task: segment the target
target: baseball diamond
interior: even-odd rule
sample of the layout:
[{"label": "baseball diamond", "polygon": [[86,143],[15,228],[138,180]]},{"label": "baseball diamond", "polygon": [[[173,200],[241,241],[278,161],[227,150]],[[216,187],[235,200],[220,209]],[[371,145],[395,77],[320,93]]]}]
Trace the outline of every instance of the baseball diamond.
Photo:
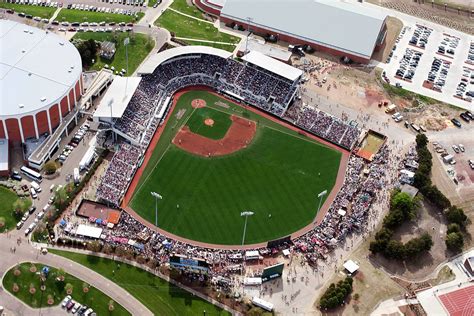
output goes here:
[{"label": "baseball diamond", "polygon": [[[246,236],[246,244],[259,243],[289,235],[311,223],[315,218],[318,206],[317,193],[326,189],[330,191],[335,183],[341,159],[341,152],[310,139],[271,120],[210,92],[196,90],[176,94],[170,118],[139,181],[128,206],[149,223],[155,223],[155,201],[149,192],[158,191],[164,198],[158,202],[158,227],[180,237],[201,242],[225,245],[237,245],[241,243],[244,220],[240,215],[240,211],[251,210],[256,214],[249,219]],[[225,147],[230,134],[234,134],[233,143],[240,141],[241,146],[223,154],[207,149],[213,142]],[[205,107],[194,107],[196,98],[205,100]],[[211,127],[205,123],[205,119],[212,119],[214,123]],[[242,132],[232,133],[234,128],[240,128]]]}]

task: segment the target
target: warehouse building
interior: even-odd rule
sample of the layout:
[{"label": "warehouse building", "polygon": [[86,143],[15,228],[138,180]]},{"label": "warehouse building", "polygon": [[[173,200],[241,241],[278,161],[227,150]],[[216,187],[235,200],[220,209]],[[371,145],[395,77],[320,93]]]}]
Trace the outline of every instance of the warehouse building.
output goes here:
[{"label": "warehouse building", "polygon": [[386,15],[374,9],[366,7],[359,3],[351,3],[334,0],[195,0],[196,5],[206,12],[220,17],[220,21],[228,26],[249,29],[256,34],[277,36],[278,40],[294,44],[309,45],[314,49],[340,57],[346,57],[353,61],[361,63],[368,63],[375,51],[380,49],[384,46],[387,32]]}]

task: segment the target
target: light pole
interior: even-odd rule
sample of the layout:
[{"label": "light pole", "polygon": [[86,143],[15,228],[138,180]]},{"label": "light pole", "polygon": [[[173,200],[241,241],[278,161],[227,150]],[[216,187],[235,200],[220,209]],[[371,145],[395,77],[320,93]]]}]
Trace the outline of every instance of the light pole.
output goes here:
[{"label": "light pole", "polygon": [[124,44],[126,51],[126,79],[125,92],[124,99],[126,98],[128,83],[128,79],[129,75],[128,70],[129,72],[128,65],[128,46],[130,42],[130,38],[128,37],[124,39]]},{"label": "light pole", "polygon": [[320,198],[318,209],[318,213],[319,213],[322,201],[323,195],[324,197],[327,193],[327,190],[325,190],[323,191],[318,194],[318,198]]},{"label": "light pole", "polygon": [[159,227],[158,226],[158,221],[157,223],[158,215],[158,210],[157,206],[158,200],[159,198],[161,201],[162,197],[162,196],[156,192],[152,192],[154,191],[150,192],[153,197],[155,197],[155,226]]},{"label": "light pole", "polygon": [[245,241],[246,229],[248,216],[250,216],[254,215],[254,212],[250,211],[243,211],[245,212],[241,212],[240,216],[242,217],[245,216],[245,221],[243,235],[242,242],[242,246],[243,246]]},{"label": "light pole", "polygon": [[250,24],[253,20],[253,18],[249,17],[246,18],[247,22],[247,30],[248,32],[246,40],[245,54],[249,53],[248,52],[248,42],[250,35]]}]

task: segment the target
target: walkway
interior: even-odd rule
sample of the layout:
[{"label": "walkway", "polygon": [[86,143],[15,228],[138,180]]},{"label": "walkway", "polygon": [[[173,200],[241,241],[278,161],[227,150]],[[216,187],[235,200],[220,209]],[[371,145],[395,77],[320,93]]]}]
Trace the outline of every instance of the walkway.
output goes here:
[{"label": "walkway", "polygon": [[[25,238],[21,238],[22,242],[17,246],[15,234],[10,233],[8,238],[6,234],[0,235],[0,256],[2,259],[0,262],[0,271],[5,272],[14,266],[21,262],[36,262],[57,268],[61,268],[68,273],[88,283],[104,293],[126,309],[133,315],[145,315],[150,316],[154,314],[149,310],[139,301],[122,288],[95,272],[68,259],[53,254],[41,255],[38,249],[33,248]],[[20,315],[32,315],[31,308],[22,303],[17,299],[2,289],[0,292],[0,301],[7,310],[13,310]],[[15,255],[10,252],[10,247],[16,247]],[[46,309],[39,314],[50,315]]]}]

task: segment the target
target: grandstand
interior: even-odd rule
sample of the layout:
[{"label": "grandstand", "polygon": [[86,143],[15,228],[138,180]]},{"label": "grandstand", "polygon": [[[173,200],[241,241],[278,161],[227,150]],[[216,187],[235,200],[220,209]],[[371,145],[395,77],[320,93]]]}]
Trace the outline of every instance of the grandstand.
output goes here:
[{"label": "grandstand", "polygon": [[[207,86],[239,102],[248,104],[275,116],[286,119],[293,124],[344,148],[351,150],[360,133],[358,129],[320,111],[312,119],[318,121],[310,125],[304,120],[294,119],[293,115],[306,114],[307,110],[300,109],[299,105],[292,105],[296,98],[302,71],[257,52],[252,52],[245,56],[244,63],[232,59],[230,53],[215,48],[198,46],[187,46],[170,49],[152,56],[137,71],[143,77],[120,118],[112,117],[112,129],[131,144],[120,145],[97,191],[98,198],[118,206],[124,195],[142,157],[162,119],[166,116],[171,99],[175,92],[189,86]],[[289,108],[293,109],[290,115],[285,115]]]}]

